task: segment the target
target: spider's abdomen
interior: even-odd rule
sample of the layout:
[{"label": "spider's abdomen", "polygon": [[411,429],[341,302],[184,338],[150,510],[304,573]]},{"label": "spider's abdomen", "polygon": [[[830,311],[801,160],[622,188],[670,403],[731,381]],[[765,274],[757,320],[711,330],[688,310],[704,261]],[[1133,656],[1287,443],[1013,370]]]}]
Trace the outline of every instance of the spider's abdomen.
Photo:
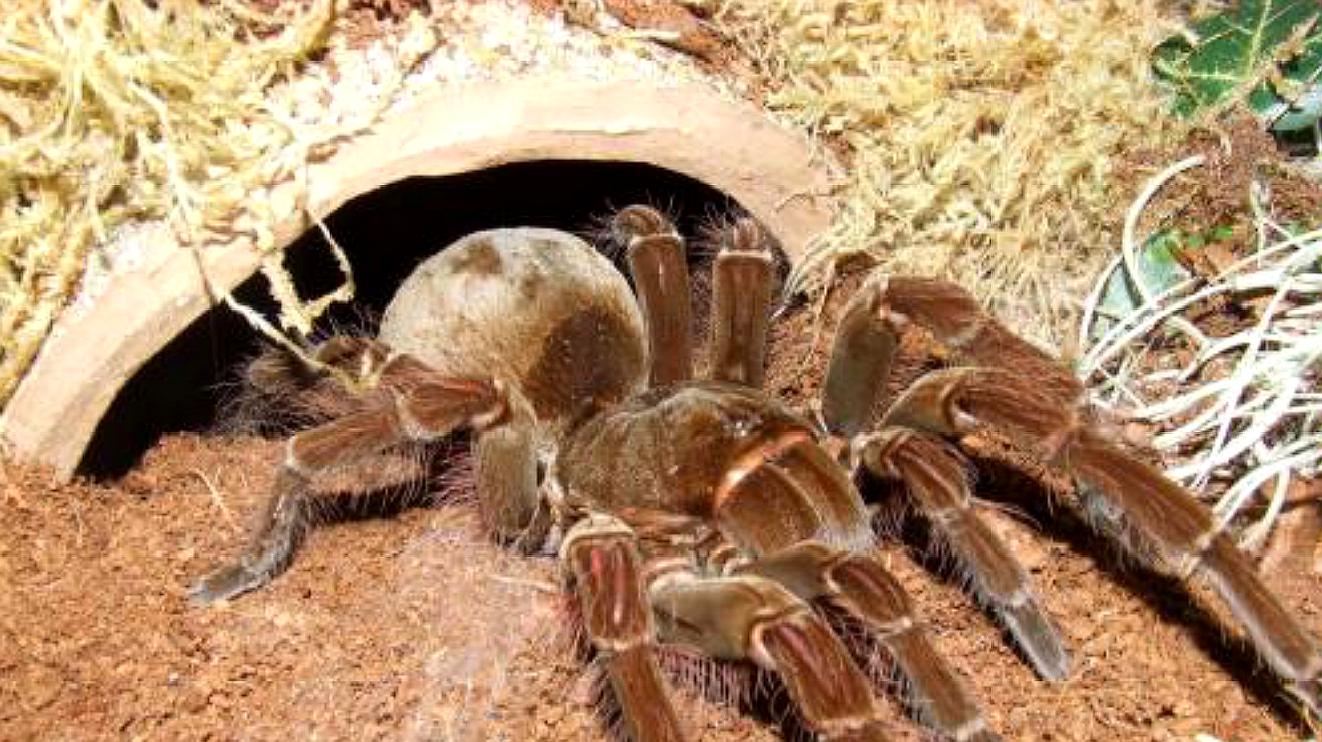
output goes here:
[{"label": "spider's abdomen", "polygon": [[534,407],[539,421],[554,428],[594,410],[617,403],[640,390],[646,382],[646,344],[641,316],[625,279],[608,260],[583,241],[565,232],[536,228],[514,228],[485,231],[466,236],[419,265],[403,284],[385,311],[378,337],[393,349],[414,356],[444,374],[463,377],[494,377],[514,384]]}]

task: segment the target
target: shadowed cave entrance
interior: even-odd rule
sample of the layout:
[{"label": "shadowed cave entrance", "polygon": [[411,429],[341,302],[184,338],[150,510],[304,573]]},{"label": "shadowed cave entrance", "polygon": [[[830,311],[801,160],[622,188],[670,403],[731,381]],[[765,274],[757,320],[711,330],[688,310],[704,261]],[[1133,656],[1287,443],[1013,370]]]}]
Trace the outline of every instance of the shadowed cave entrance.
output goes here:
[{"label": "shadowed cave entrance", "polygon": [[[662,168],[636,163],[568,161],[544,161],[507,165],[455,176],[404,179],[353,199],[324,220],[352,263],[357,292],[353,305],[337,305],[325,314],[319,326],[362,324],[364,316],[378,316],[412,268],[444,246],[471,232],[497,227],[536,226],[556,228],[586,236],[609,211],[633,203],[651,203],[675,215],[682,233],[692,236],[705,221],[739,207],[728,196],[696,180]],[[161,436],[169,432],[210,430],[218,424],[221,402],[240,364],[259,349],[260,339],[244,320],[222,305],[207,311],[159,351],[124,385],[98,425],[78,467],[78,474],[109,479],[126,473]],[[343,280],[319,231],[314,227],[286,248],[285,264],[304,298],[322,294]],[[256,274],[233,291],[237,299],[273,318],[277,309],[264,278]]]}]

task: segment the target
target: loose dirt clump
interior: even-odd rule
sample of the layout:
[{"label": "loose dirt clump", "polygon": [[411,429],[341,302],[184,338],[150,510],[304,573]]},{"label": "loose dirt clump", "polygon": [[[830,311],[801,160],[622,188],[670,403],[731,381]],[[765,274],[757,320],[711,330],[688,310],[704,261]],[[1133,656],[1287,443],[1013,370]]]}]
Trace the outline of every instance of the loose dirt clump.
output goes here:
[{"label": "loose dirt clump", "polygon": [[[176,434],[163,439],[130,474],[117,481],[53,486],[41,471],[8,466],[0,490],[0,734],[0,739],[285,739],[602,740],[612,718],[598,709],[595,674],[579,657],[552,558],[518,556],[484,539],[463,493],[463,464],[434,504],[381,516],[382,509],[342,512],[341,522],[316,529],[287,573],[256,593],[210,609],[191,609],[183,596],[188,583],[237,549],[272,483],[279,441],[234,434]],[[987,511],[1024,561],[1076,656],[1072,679],[1055,686],[1038,681],[991,621],[923,549],[921,538],[885,539],[879,553],[912,595],[938,642],[985,704],[992,725],[1011,740],[1188,740],[1201,731],[1225,740],[1280,740],[1304,736],[1292,707],[1234,630],[1224,631],[1199,592],[1191,597],[1174,581],[1119,564],[1112,549],[1091,536],[1066,509],[1042,506],[1029,486],[1008,506]],[[681,713],[696,739],[724,741],[782,739],[781,705],[758,697],[740,706],[719,703],[721,675],[672,657],[666,663],[716,689],[679,691]],[[775,331],[769,388],[801,402],[814,395],[827,349],[810,306],[789,311]],[[1268,575],[1306,624],[1322,633],[1322,585],[1311,575]],[[1003,496],[1009,480],[994,473],[982,478],[984,496]],[[847,290],[828,301],[819,326],[831,328]],[[922,348],[906,343],[905,368],[923,368]],[[897,740],[920,740],[907,726],[896,711]]]}]

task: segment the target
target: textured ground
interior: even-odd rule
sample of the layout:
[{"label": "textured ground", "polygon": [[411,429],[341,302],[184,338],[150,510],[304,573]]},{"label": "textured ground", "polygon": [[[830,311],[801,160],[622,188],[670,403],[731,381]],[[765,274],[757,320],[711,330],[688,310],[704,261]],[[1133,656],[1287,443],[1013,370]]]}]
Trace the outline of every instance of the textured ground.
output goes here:
[{"label": "textured ground", "polygon": [[[270,480],[278,445],[252,437],[182,434],[166,438],[122,481],[54,487],[42,472],[8,467],[0,488],[0,739],[243,739],[574,740],[602,738],[605,722],[592,706],[593,684],[564,637],[553,563],[504,553],[477,534],[470,508],[458,504],[408,510],[396,517],[354,519],[315,531],[291,571],[260,592],[211,610],[191,610],[183,599],[184,586],[238,546]],[[966,674],[995,726],[1011,740],[1189,740],[1202,731],[1223,740],[1283,740],[1307,736],[1282,695],[1239,641],[1170,581],[1121,567],[1070,519],[1036,530],[1004,517],[1001,524],[1030,568],[1077,656],[1075,677],[1059,687],[1038,682],[969,598],[925,568],[912,545],[888,543],[881,550],[931,623],[939,645]],[[680,703],[697,740],[780,739],[776,704],[759,703],[740,711],[690,693]],[[800,311],[778,331],[773,387],[794,398],[815,383],[822,355],[809,351],[810,315]],[[1279,573],[1272,578],[1310,626],[1322,633],[1322,606],[1317,578],[1303,574],[1286,581]]]}]

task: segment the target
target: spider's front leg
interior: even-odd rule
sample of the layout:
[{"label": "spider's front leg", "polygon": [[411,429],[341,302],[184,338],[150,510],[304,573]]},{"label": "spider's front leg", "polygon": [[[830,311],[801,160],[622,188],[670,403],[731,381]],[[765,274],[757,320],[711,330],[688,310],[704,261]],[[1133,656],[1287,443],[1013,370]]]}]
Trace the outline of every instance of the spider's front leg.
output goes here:
[{"label": "spider's front leg", "polygon": [[893,428],[870,433],[874,413],[883,398],[900,336],[911,324],[923,328],[960,358],[991,360],[1013,366],[1032,376],[1048,396],[1071,401],[1080,394],[1078,384],[1046,355],[1018,337],[982,311],[973,298],[959,286],[940,280],[882,275],[868,281],[848,305],[838,325],[822,396],[822,415],[829,432],[850,438],[853,460],[881,478],[902,483],[917,511],[929,522],[967,577],[978,598],[995,612],[1042,677],[1057,681],[1067,677],[1070,661],[1059,634],[1035,598],[1027,575],[1001,540],[977,515],[973,508],[966,464],[954,449],[936,436]]},{"label": "spider's front leg", "polygon": [[884,646],[898,667],[910,690],[911,700],[920,717],[947,738],[961,742],[993,742],[1000,737],[988,729],[978,704],[933,644],[916,615],[907,593],[881,564],[868,555],[831,547],[818,541],[804,541],[736,568],[737,575],[756,575],[773,580],[804,600],[823,600],[839,607],[862,623]]},{"label": "spider's front leg", "polygon": [[913,506],[931,524],[971,586],[977,597],[998,616],[1042,677],[1056,682],[1066,679],[1071,661],[1057,629],[1037,600],[1027,574],[997,534],[978,515],[974,508],[966,462],[950,444],[935,436],[904,428],[889,428],[855,437],[851,443],[853,458],[877,477],[902,483]]},{"label": "spider's front leg", "polygon": [[1315,639],[1283,606],[1258,577],[1249,559],[1215,523],[1206,507],[1155,468],[1129,455],[1088,425],[1082,414],[1035,386],[1036,380],[1004,369],[968,368],[934,372],[917,381],[888,411],[884,423],[923,429],[939,435],[960,436],[988,429],[1009,437],[1014,443],[1077,481],[1086,502],[1130,535],[1121,542],[1141,557],[1155,558],[1187,575],[1201,572],[1242,624],[1261,656],[1315,714],[1322,712],[1322,654]]},{"label": "spider's front leg", "polygon": [[395,355],[375,341],[346,339],[327,345],[329,356],[321,360],[343,371],[354,370],[361,384],[371,389],[362,396],[358,409],[315,428],[293,435],[289,440],[272,495],[250,543],[236,561],[205,576],[188,591],[193,603],[204,605],[261,587],[286,568],[310,524],[310,506],[315,495],[313,480],[318,473],[344,465],[403,442],[436,440],[465,425],[477,431],[478,485],[485,523],[499,536],[516,536],[535,523],[539,504],[536,483],[535,454],[531,439],[531,411],[513,389],[491,379],[460,379],[444,377],[408,355]]},{"label": "spider's front leg", "polygon": [[966,291],[946,281],[884,276],[869,281],[850,303],[838,329],[822,403],[825,421],[832,432],[851,436],[865,430],[882,397],[899,334],[911,323],[927,330],[959,360],[979,367],[942,370],[919,378],[887,411],[881,425],[916,429],[938,436],[957,437],[987,429],[1009,437],[1013,442],[1079,482],[1081,494],[1107,524],[1133,536],[1121,541],[1141,558],[1156,557],[1189,573],[1201,572],[1230,607],[1265,660],[1315,714],[1322,715],[1322,655],[1315,640],[1260,581],[1249,560],[1214,523],[1207,508],[1157,470],[1119,449],[1093,428],[1079,408],[1083,388],[1068,370],[987,315]]},{"label": "spider's front leg", "polygon": [[[977,703],[930,641],[904,590],[876,560],[868,556],[875,539],[863,501],[842,468],[806,431],[797,430],[770,437],[741,457],[716,490],[715,519],[727,544],[749,559],[726,569],[739,578],[766,578],[803,601],[821,600],[832,603],[861,622],[884,647],[907,683],[911,700],[919,715],[947,738],[964,741],[998,739],[987,728]],[[722,563],[719,548],[708,561]],[[782,670],[782,675],[800,671],[798,667]]]},{"label": "spider's front leg", "polygon": [[1083,390],[1077,379],[1048,355],[1017,336],[985,312],[969,293],[960,287],[947,281],[923,278],[880,275],[869,280],[849,302],[837,328],[830,362],[822,393],[822,415],[830,432],[850,437],[866,430],[884,395],[900,334],[912,324],[927,330],[962,363],[1011,369],[1031,380],[1045,394],[1069,404],[1079,400]]}]

